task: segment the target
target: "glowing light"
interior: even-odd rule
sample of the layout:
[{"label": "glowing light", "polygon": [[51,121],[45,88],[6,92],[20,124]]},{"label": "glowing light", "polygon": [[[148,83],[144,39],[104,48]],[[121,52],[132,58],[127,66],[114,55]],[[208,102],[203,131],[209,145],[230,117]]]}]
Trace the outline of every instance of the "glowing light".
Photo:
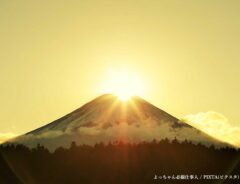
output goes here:
[{"label": "glowing light", "polygon": [[120,100],[125,101],[129,100],[133,96],[142,96],[143,94],[144,89],[143,86],[143,80],[136,74],[132,72],[126,71],[110,71],[109,74],[108,79],[105,84],[105,88],[104,92],[107,93],[112,93],[118,96]]}]

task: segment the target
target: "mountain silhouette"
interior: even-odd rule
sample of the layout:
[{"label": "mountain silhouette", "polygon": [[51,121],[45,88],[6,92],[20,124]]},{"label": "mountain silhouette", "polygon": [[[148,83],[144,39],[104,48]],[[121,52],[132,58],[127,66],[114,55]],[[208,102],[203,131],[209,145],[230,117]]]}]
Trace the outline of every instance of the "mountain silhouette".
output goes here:
[{"label": "mountain silhouette", "polygon": [[214,145],[217,147],[224,147],[229,145],[220,141],[219,141],[197,129],[167,113],[141,98],[136,96],[132,97],[131,100],[125,102],[120,100],[117,96],[110,94],[106,94],[96,98],[78,109],[46,125],[34,130],[11,141],[13,143],[20,143],[33,148],[39,144],[43,145],[50,150],[53,150],[59,147],[69,147],[72,141],[79,145],[85,144],[88,145],[94,145],[98,143],[113,143],[119,141],[131,143],[136,143],[144,141],[149,142],[153,140],[161,140],[166,138],[170,140],[178,139],[180,141],[188,140],[196,144],[200,143],[207,146]]}]

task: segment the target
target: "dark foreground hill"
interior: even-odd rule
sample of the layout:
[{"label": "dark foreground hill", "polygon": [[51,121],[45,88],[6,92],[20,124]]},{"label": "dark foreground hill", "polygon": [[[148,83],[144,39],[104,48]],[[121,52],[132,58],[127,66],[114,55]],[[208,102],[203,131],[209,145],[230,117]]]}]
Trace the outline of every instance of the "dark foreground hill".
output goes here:
[{"label": "dark foreground hill", "polygon": [[[59,147],[53,154],[44,147],[38,144],[37,148],[31,149],[22,145],[6,145],[0,147],[1,155],[5,158],[0,160],[1,173],[0,180],[1,184],[19,184],[17,178],[24,184],[133,184],[168,183],[232,183],[239,183],[240,179],[233,178],[239,176],[240,170],[240,151],[232,148],[226,148],[216,149],[212,146],[206,147],[200,144],[197,145],[187,141],[179,142],[175,139],[171,142],[167,139],[159,141],[145,142],[134,144],[119,142],[112,143],[105,145],[100,143],[93,146],[84,145],[78,146],[73,142],[69,149]],[[225,178],[212,180],[208,179],[202,179],[208,177],[205,175],[216,175]],[[189,177],[186,180],[178,178]]]},{"label": "dark foreground hill", "polygon": [[5,160],[4,155],[0,154],[0,183],[3,184],[7,183],[11,184],[9,183],[16,184],[21,184],[20,180],[19,180],[15,174],[9,166],[6,159]]}]

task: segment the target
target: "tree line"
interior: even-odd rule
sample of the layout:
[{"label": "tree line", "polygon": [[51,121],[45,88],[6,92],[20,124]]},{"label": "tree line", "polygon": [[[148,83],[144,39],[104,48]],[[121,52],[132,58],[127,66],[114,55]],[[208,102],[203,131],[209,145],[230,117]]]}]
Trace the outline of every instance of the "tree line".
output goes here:
[{"label": "tree line", "polygon": [[[136,144],[117,142],[107,144],[99,143],[94,146],[82,145],[77,145],[74,141],[69,148],[58,147],[54,152],[50,152],[47,148],[39,144],[34,148],[31,149],[21,144],[16,145],[12,144],[0,146],[0,183],[7,184],[79,184],[133,184],[164,183],[180,183],[176,180],[166,181],[153,179],[157,175],[164,175],[191,174],[196,175],[209,174],[236,175],[240,173],[240,150],[228,147],[222,148],[216,148],[213,146],[207,147],[201,144],[194,144],[187,140],[180,142],[176,139],[172,141],[165,139],[160,141],[153,140],[152,142],[143,142]],[[194,183],[218,183],[216,180],[195,180]],[[219,183],[234,183],[234,181],[227,180],[225,181],[221,180]],[[190,183],[190,181],[185,181],[185,183]]]}]

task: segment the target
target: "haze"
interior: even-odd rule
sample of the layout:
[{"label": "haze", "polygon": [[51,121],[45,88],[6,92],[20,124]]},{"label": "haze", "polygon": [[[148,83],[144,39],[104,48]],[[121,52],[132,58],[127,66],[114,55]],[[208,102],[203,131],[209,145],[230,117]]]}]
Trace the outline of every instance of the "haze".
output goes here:
[{"label": "haze", "polygon": [[142,97],[159,107],[179,118],[190,114],[213,111],[220,113],[226,117],[231,125],[239,130],[240,78],[239,68],[240,30],[240,2],[232,0],[193,1],[187,0],[180,1],[150,0],[127,0],[117,1],[113,0],[63,1],[56,0],[46,1],[14,0],[10,1],[2,0],[0,4],[0,70],[1,76],[0,99],[1,103],[0,120],[0,133],[5,134],[13,133],[18,134],[24,133],[41,126],[68,113],[101,94],[104,81],[108,79],[108,70],[124,70],[138,74],[144,80],[145,88]]}]

